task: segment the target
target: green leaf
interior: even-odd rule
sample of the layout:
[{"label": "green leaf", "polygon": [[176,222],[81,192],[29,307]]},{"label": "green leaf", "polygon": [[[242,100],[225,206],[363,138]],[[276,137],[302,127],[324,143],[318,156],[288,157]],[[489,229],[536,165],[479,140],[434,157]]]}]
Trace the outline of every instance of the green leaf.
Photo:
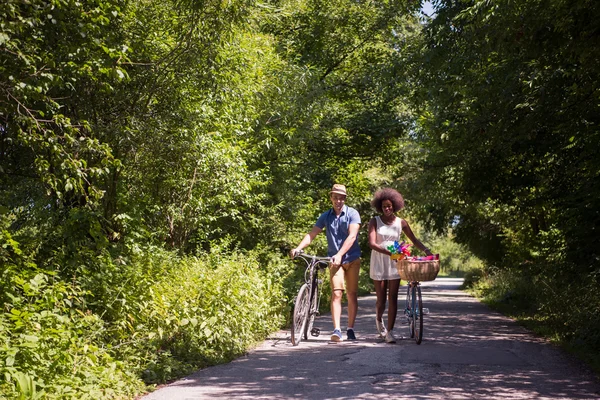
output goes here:
[{"label": "green leaf", "polygon": [[10,355],[6,357],[5,361],[5,365],[8,367],[10,367],[14,365],[15,357],[14,355]]},{"label": "green leaf", "polygon": [[21,335],[21,337],[25,340],[29,342],[38,342],[40,338],[34,335]]}]

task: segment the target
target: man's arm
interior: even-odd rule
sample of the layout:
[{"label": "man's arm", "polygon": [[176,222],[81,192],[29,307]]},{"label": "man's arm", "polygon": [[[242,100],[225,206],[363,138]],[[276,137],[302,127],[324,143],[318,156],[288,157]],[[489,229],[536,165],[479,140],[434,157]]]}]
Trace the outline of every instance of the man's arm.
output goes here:
[{"label": "man's arm", "polygon": [[297,252],[298,252],[307,247],[322,230],[323,229],[316,226],[313,226],[312,230],[304,236],[304,237],[298,246],[290,251],[290,256],[293,258]]},{"label": "man's arm", "polygon": [[356,239],[360,228],[360,224],[354,223],[349,225],[348,232],[348,236],[345,240],[341,248],[332,258],[332,265],[340,265],[343,257],[352,246]]}]

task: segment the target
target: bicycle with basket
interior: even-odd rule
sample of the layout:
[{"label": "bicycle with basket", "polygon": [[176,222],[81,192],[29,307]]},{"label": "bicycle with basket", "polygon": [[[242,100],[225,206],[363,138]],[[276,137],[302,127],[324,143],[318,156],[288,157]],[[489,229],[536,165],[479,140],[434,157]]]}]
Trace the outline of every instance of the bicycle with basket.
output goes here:
[{"label": "bicycle with basket", "polygon": [[294,305],[291,328],[291,341],[294,346],[298,345],[302,339],[308,340],[308,333],[310,332],[312,336],[319,336],[320,332],[319,328],[313,328],[315,317],[319,315],[320,293],[320,288],[322,281],[319,277],[319,271],[328,267],[331,261],[331,257],[321,257],[314,255],[310,255],[301,251],[295,253],[294,258],[300,258],[306,263],[306,267],[304,277],[304,283],[299,290]]},{"label": "bicycle with basket", "polygon": [[410,337],[415,339],[417,344],[421,344],[423,335],[423,319],[424,314],[423,309],[421,287],[420,282],[435,280],[440,269],[439,255],[423,257],[412,257],[404,255],[400,255],[396,260],[396,265],[401,279],[407,281],[407,290],[404,314],[408,322]]}]

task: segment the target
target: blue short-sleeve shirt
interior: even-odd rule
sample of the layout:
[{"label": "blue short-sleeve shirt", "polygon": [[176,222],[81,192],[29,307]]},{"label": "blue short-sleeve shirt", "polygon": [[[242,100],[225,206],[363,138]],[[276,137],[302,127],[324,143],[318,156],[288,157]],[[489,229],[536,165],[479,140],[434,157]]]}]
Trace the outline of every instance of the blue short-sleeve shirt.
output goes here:
[{"label": "blue short-sleeve shirt", "polygon": [[[328,256],[332,257],[339,251],[349,234],[349,226],[352,224],[360,224],[361,220],[358,211],[353,208],[344,205],[339,216],[336,215],[333,209],[327,211],[320,215],[315,225],[321,229],[325,229],[328,245]],[[357,235],[356,239],[351,247],[342,259],[342,263],[348,263],[360,258],[361,252]]]}]

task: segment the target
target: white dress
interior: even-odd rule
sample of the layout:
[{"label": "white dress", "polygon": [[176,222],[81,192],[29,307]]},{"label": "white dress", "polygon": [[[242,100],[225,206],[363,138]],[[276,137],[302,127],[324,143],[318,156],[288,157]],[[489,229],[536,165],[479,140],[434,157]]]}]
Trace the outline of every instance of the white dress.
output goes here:
[{"label": "white dress", "polygon": [[[387,280],[400,279],[395,262],[391,260],[389,255],[384,254],[374,250],[371,251],[370,266],[370,277],[374,280]],[[390,245],[399,240],[402,228],[401,227],[401,219],[397,217],[391,225],[386,225],[379,216],[374,217],[377,225],[376,230],[377,235],[376,239],[376,243],[386,248]]]}]

